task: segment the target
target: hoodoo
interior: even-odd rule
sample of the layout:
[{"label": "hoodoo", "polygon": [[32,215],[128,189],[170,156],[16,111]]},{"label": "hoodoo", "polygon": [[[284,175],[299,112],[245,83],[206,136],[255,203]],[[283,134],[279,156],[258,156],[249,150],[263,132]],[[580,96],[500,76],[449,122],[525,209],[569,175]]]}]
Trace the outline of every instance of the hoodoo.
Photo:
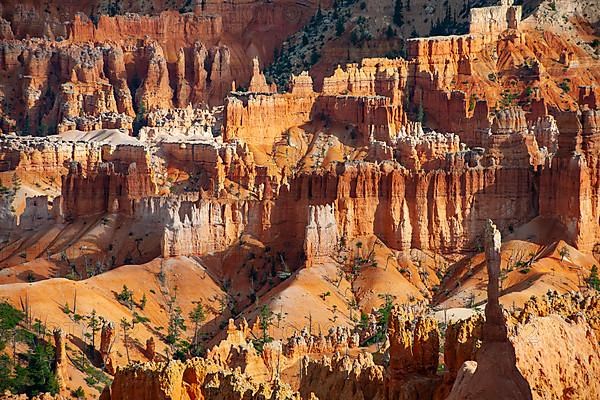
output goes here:
[{"label": "hoodoo", "polygon": [[0,399],[268,399],[320,400],[600,399],[600,271],[600,3],[594,0],[482,1],[376,0],[244,0],[60,1],[0,0]]}]

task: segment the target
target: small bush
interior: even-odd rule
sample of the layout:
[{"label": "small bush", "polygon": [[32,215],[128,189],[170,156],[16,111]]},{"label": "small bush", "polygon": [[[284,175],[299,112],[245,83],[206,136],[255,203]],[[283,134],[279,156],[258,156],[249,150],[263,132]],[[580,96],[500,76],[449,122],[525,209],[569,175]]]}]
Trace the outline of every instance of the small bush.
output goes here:
[{"label": "small bush", "polygon": [[563,81],[558,85],[562,90],[565,93],[569,93],[570,91],[570,87],[567,81]]},{"label": "small bush", "polygon": [[85,398],[85,393],[82,387],[80,385],[76,390],[72,390],[70,394],[72,395],[70,396],[78,399],[81,398]]}]

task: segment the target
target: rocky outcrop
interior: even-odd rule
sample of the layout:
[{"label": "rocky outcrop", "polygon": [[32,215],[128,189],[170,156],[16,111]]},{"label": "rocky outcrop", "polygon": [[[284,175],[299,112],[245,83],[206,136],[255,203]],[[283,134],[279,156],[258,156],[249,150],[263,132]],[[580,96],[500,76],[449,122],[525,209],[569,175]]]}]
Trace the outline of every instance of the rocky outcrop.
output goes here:
[{"label": "rocky outcrop", "polygon": [[569,241],[581,249],[590,251],[600,240],[600,232],[598,223],[600,216],[597,202],[600,192],[600,186],[597,176],[599,169],[598,146],[600,135],[598,120],[599,111],[585,110],[582,115],[572,112],[562,113],[557,119],[557,123],[560,134],[558,138],[558,152],[551,162],[547,162],[546,168],[542,171],[540,181],[540,191],[544,194],[540,198],[540,214],[546,216],[557,216],[567,229],[566,235]]},{"label": "rocky outcrop", "polygon": [[508,29],[519,29],[519,25],[521,21],[522,11],[521,6],[515,6],[513,0],[501,0],[499,5],[480,8],[474,8],[470,10],[470,18],[469,22],[470,34],[488,36],[494,37]]},{"label": "rocky outcrop", "polygon": [[446,158],[448,154],[457,153],[465,150],[465,146],[460,144],[460,139],[457,135],[451,134],[443,134],[435,132],[424,133],[420,124],[417,123],[413,128],[409,124],[409,130],[403,128],[396,140],[396,156],[399,162],[411,170],[417,170],[425,169],[430,170],[443,168],[446,164]]},{"label": "rocky outcrop", "polygon": [[[157,42],[148,39],[131,44],[81,44],[69,42],[48,42],[37,40],[22,42],[4,42],[0,47],[2,76],[23,75],[23,82],[3,81],[2,93],[11,97],[0,107],[7,120],[1,128],[6,132],[16,129],[25,133],[43,135],[63,132],[73,129],[85,130],[122,128],[132,132],[135,115],[143,116],[149,111],[159,108],[170,108],[175,104],[181,107],[206,104],[222,104],[223,97],[229,92],[233,78],[230,65],[230,52],[226,47],[220,46],[207,48],[197,42],[181,50],[176,82],[172,83],[168,56]],[[10,124],[10,117],[16,121]],[[186,63],[186,57],[192,61]]]},{"label": "rocky outcrop", "polygon": [[146,75],[135,95],[135,101],[138,106],[150,110],[165,108],[172,108],[173,91],[169,83],[169,76],[167,63],[162,49],[156,42],[150,42],[140,49],[141,57],[146,65]]},{"label": "rocky outcrop", "polygon": [[220,400],[239,398],[257,400],[261,399],[284,400],[296,400],[300,398],[298,394],[294,392],[285,384],[278,382],[257,385],[247,376],[200,358],[195,358],[185,362],[175,361],[164,363],[135,364],[117,371],[111,386],[106,388],[101,398],[108,400],[131,399],[170,399],[174,400],[193,399]]},{"label": "rocky outcrop", "polygon": [[[160,198],[149,198],[137,203],[135,207],[137,217],[146,218],[153,216],[163,215],[164,219],[160,218],[165,225],[162,240],[162,255],[167,256],[202,254],[208,252],[221,251],[225,249],[240,237],[248,222],[248,213],[254,211],[261,212],[262,207],[259,203],[255,206],[244,202],[236,203],[225,203],[221,204],[217,201],[201,200],[197,203],[185,202]],[[179,214],[184,210],[188,210],[184,215]]]},{"label": "rocky outcrop", "polygon": [[49,201],[47,196],[26,197],[25,204],[25,208],[19,219],[19,228],[25,230],[34,228],[45,225],[52,221],[54,216],[52,208],[49,205]]},{"label": "rocky outcrop", "polygon": [[154,195],[156,191],[156,186],[150,166],[149,158],[145,148],[141,146],[131,146],[125,145],[114,148],[109,146],[104,154],[106,162],[100,163],[94,169],[87,171],[77,162],[70,162],[68,174],[62,177],[62,208],[67,219],[75,218],[77,216],[95,214],[105,212],[121,212],[131,215],[133,211],[133,200]]},{"label": "rocky outcrop", "polygon": [[[268,62],[272,59],[274,51],[291,34],[302,27],[315,12],[319,4],[312,1],[299,3],[288,1],[276,4],[253,1],[242,3],[224,3],[220,2],[197,4],[181,0],[174,2],[160,1],[149,3],[113,4],[95,0],[79,4],[57,4],[51,2],[42,6],[36,3],[18,4],[7,3],[6,8],[16,10],[6,14],[16,29],[14,36],[21,39],[26,37],[67,38],[69,42],[85,42],[131,44],[146,37],[161,44],[169,63],[175,63],[180,48],[192,48],[199,39],[207,48],[220,44],[228,47],[234,55],[232,73],[233,79],[246,84],[250,78],[252,71],[246,61],[256,56]],[[326,8],[331,5],[331,1],[325,1],[319,5]]]},{"label": "rocky outcrop", "polygon": [[96,24],[81,12],[76,15],[72,24],[70,24],[69,39],[78,42],[99,42],[122,41],[126,38],[133,37],[147,37],[164,42],[168,50],[193,43],[195,37],[201,37],[211,42],[223,34],[223,21],[221,16],[198,16],[191,13],[182,14],[177,11],[166,11],[154,16],[143,16],[134,14],[118,15],[113,17],[106,15],[100,15]]},{"label": "rocky outcrop", "polygon": [[111,357],[112,347],[114,343],[115,337],[114,338],[115,332],[114,324],[111,322],[105,322],[101,328],[100,343],[99,352],[101,360],[105,370],[110,374],[114,374],[116,369],[116,368]]},{"label": "rocky outcrop", "polygon": [[14,39],[14,35],[11,26],[9,22],[3,18],[0,18],[0,40],[10,40]]},{"label": "rocky outcrop", "polygon": [[459,371],[464,362],[475,359],[476,354],[481,344],[483,319],[480,315],[463,320],[460,320],[454,323],[448,325],[445,334],[444,357],[444,363],[448,372],[448,378],[452,381],[456,378]]},{"label": "rocky outcrop", "polygon": [[533,399],[544,399],[559,398],[567,394],[573,398],[597,398],[600,394],[600,386],[596,380],[589,378],[598,374],[600,370],[599,350],[597,337],[583,317],[574,317],[566,320],[558,315],[551,315],[543,318],[532,318],[527,324],[520,326],[517,334],[511,339],[514,345],[517,358],[517,367],[529,384],[531,388]]},{"label": "rocky outcrop", "polygon": [[303,71],[300,75],[297,76],[292,74],[290,78],[289,88],[289,92],[297,96],[309,96],[313,94],[313,80],[307,71]]},{"label": "rocky outcrop", "polygon": [[165,109],[160,109],[149,112],[146,119],[147,126],[141,128],[139,135],[139,141],[148,142],[191,140],[199,140],[212,141],[215,135],[220,133],[220,126],[221,110],[217,109],[210,110],[194,108],[190,106],[185,108]]},{"label": "rocky outcrop", "polygon": [[560,295],[558,293],[549,291],[544,297],[533,297],[525,303],[522,310],[515,316],[518,321],[523,324],[527,323],[532,319],[536,317],[544,317],[553,314],[559,315],[566,319],[570,319],[579,314],[585,315],[586,320],[595,332],[597,337],[600,333],[600,298],[598,294],[592,291],[581,293],[577,292]]},{"label": "rocky outcrop", "polygon": [[418,397],[431,398],[438,381],[436,374],[440,341],[437,321],[429,318],[418,318],[413,331],[408,318],[400,312],[396,311],[391,316],[388,328],[388,335],[390,344],[389,351],[390,360],[385,379],[385,399],[410,398]]},{"label": "rocky outcrop", "polygon": [[151,337],[146,340],[145,350],[144,348],[144,353],[146,357],[149,361],[154,361],[154,360],[156,356],[156,346],[155,342],[154,337]]},{"label": "rocky outcrop", "polygon": [[65,346],[65,336],[61,328],[55,328],[53,332],[55,352],[55,375],[60,389],[63,390],[66,388],[68,379],[67,372],[67,368],[68,368],[66,351]]},{"label": "rocky outcrop", "polygon": [[249,143],[253,143],[257,145],[270,145],[281,138],[290,127],[302,125],[310,120],[315,97],[300,91],[301,95],[279,94],[268,95],[260,94],[234,94],[226,99],[224,114],[224,127],[223,136],[224,140],[241,139]]},{"label": "rocky outcrop", "polygon": [[0,171],[26,171],[31,174],[42,176],[57,180],[68,171],[69,162],[78,162],[86,172],[93,169],[103,160],[102,144],[91,142],[74,142],[64,141],[59,138],[47,139],[28,137],[20,138],[3,135],[0,139]]},{"label": "rocky outcrop", "polygon": [[301,362],[301,371],[299,391],[302,398],[310,398],[311,394],[319,398],[329,398],[333,392],[340,398],[349,399],[361,398],[379,400],[384,399],[383,385],[384,379],[383,367],[374,364],[372,355],[362,351],[355,359],[336,353],[331,358],[326,356],[319,360],[312,360],[308,357],[304,357]]},{"label": "rocky outcrop", "polygon": [[250,332],[247,321],[243,320],[240,324],[239,329],[231,318],[228,324],[226,338],[208,352],[206,358],[223,368],[237,369],[258,381],[270,380],[272,375],[269,372],[268,363],[265,362],[265,352],[261,353],[255,349],[250,338]]},{"label": "rocky outcrop", "polygon": [[304,252],[308,260],[312,261],[318,259],[318,257],[333,255],[339,243],[337,222],[335,218],[335,208],[331,205],[324,205],[322,206],[309,206],[308,213],[308,221],[306,228],[304,247]]},{"label": "rocky outcrop", "polygon": [[[374,233],[390,247],[400,249],[413,247],[442,249],[469,246],[469,242],[482,233],[481,223],[491,214],[503,221],[504,228],[510,224],[519,225],[518,219],[525,221],[531,218],[532,210],[528,200],[524,202],[517,201],[511,211],[488,208],[484,199],[489,196],[507,196],[507,200],[523,199],[522,194],[529,193],[532,179],[528,170],[498,168],[480,169],[463,168],[449,171],[437,170],[422,174],[412,173],[394,163],[384,163],[378,168],[371,164],[363,163],[352,164],[348,163],[326,173],[301,176],[290,185],[300,198],[307,196],[309,186],[313,201],[336,201],[336,210],[341,237],[350,238]],[[429,201],[425,200],[431,189],[435,191]],[[445,219],[435,219],[434,214],[445,215]],[[454,203],[455,207],[449,208],[445,205]],[[473,207],[473,201],[482,206]],[[323,197],[318,193],[327,193],[327,197]],[[519,187],[513,186],[519,180]],[[383,224],[376,221],[388,221]]]},{"label": "rocky outcrop", "polygon": [[276,87],[272,87],[266,83],[266,79],[264,75],[260,70],[260,64],[258,58],[253,58],[253,70],[251,79],[248,88],[248,92],[259,93],[270,93],[277,92]]}]

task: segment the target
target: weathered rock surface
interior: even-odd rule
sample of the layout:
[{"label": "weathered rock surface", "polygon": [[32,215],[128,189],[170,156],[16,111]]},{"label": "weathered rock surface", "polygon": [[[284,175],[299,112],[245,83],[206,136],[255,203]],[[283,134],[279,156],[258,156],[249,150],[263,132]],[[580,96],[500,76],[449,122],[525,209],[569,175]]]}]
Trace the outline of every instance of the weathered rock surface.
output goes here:
[{"label": "weathered rock surface", "polygon": [[112,385],[103,392],[101,398],[108,400],[129,399],[171,399],[175,400],[192,399],[231,399],[235,398],[254,399],[300,399],[299,395],[295,393],[286,385],[282,383],[275,383],[271,385],[258,385],[252,382],[248,376],[242,374],[238,371],[231,371],[209,361],[197,358],[184,362],[174,361],[167,363],[150,363],[142,365],[133,365],[117,371]]},{"label": "weathered rock surface", "polygon": [[[594,35],[584,17],[563,18],[577,33],[565,35],[533,24],[544,15],[521,20],[521,7],[504,0],[499,5],[471,11],[468,35],[407,39],[402,59],[368,58],[337,67],[323,82],[306,72],[291,76],[287,93],[279,93],[262,72],[286,37],[328,2],[63,2],[60,13],[54,1],[44,10],[29,0],[0,4],[0,280],[22,283],[18,290],[36,286],[25,281],[64,275],[83,280],[80,289],[95,281],[87,277],[105,272],[127,272],[150,260],[156,267],[143,282],[159,285],[131,307],[114,304],[127,318],[139,319],[147,301],[153,325],[141,323],[131,349],[139,360],[166,360],[167,299],[178,292],[172,281],[188,284],[186,274],[198,274],[197,287],[185,289],[203,296],[208,286],[213,296],[204,305],[211,321],[203,321],[199,334],[209,344],[205,359],[122,367],[120,332],[109,322],[100,331],[99,359],[93,361],[115,378],[103,399],[272,399],[345,398],[345,399],[598,398],[600,391],[593,378],[599,375],[600,302],[597,295],[551,293],[526,301],[531,294],[593,284],[588,274],[600,242],[599,68],[593,51]],[[489,280],[485,319],[476,316],[448,323],[442,344],[440,324],[430,315],[429,299],[442,299],[453,290],[461,302],[472,290],[471,308],[483,302],[483,254],[470,256],[485,244]],[[67,354],[62,332],[55,329],[56,373],[64,393],[80,378]],[[357,348],[386,335],[378,308],[393,290],[397,301],[422,304],[394,308],[387,327],[387,336],[375,356]],[[532,251],[501,270],[500,231]],[[510,315],[500,307],[499,295],[514,296],[524,307]],[[51,280],[57,292],[79,283],[70,280]],[[272,320],[258,317],[263,305],[274,306]],[[262,343],[261,320],[276,339]],[[118,294],[101,284],[109,305]],[[185,257],[167,277],[165,267]],[[510,289],[502,291],[498,279],[509,280]],[[180,299],[189,313],[190,298]],[[353,58],[338,52],[336,61]],[[424,13],[436,13],[428,3]],[[281,382],[290,381],[298,393]]]}]

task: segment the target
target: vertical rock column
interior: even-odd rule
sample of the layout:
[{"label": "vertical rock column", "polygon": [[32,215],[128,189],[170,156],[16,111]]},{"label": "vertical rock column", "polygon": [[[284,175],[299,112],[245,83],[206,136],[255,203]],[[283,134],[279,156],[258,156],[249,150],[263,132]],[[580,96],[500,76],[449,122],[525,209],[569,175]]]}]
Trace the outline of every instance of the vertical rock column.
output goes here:
[{"label": "vertical rock column", "polygon": [[154,361],[154,360],[156,356],[156,345],[153,337],[151,337],[146,340],[145,354],[149,361]]},{"label": "vertical rock column", "polygon": [[475,363],[468,361],[463,364],[448,400],[478,400],[482,399],[509,400],[528,400],[532,398],[530,386],[516,366],[516,358],[514,346],[508,337],[508,331],[502,308],[499,301],[500,293],[499,281],[501,257],[501,237],[500,233],[492,221],[488,220],[485,229],[485,248],[488,276],[488,300],[485,311],[486,320],[483,326],[482,338],[483,344],[476,357],[476,366],[473,372]]},{"label": "vertical rock column", "polygon": [[114,336],[115,333],[114,328],[114,324],[111,322],[107,322],[103,324],[101,330],[100,355],[106,372],[110,374],[114,374],[115,370],[110,354]]},{"label": "vertical rock column", "polygon": [[500,293],[499,279],[500,275],[501,259],[501,234],[491,220],[488,219],[485,230],[485,252],[488,276],[487,295],[488,299],[485,310],[486,321],[483,328],[483,336],[484,340],[495,342],[496,341],[501,342],[508,341],[507,327],[504,318],[503,312],[499,301]]},{"label": "vertical rock column", "polygon": [[65,346],[65,336],[61,328],[55,328],[53,332],[55,348],[55,375],[61,390],[66,388],[66,380],[67,360]]}]

